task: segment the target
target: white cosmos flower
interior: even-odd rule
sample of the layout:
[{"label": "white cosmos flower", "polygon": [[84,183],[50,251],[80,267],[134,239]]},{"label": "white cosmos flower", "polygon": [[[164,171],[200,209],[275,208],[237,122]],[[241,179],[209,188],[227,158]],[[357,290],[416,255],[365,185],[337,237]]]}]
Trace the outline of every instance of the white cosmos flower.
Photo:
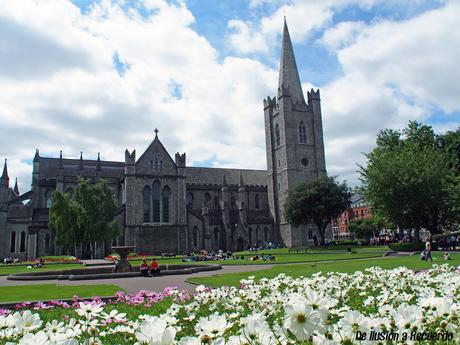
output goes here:
[{"label": "white cosmos flower", "polygon": [[352,310],[345,313],[343,317],[339,322],[341,329],[345,336],[349,337],[350,339],[354,339],[357,331],[365,332],[369,330],[368,319],[358,311]]},{"label": "white cosmos flower", "polygon": [[89,319],[99,316],[103,309],[101,305],[90,303],[80,302],[79,304],[79,308],[76,309],[76,311],[79,316],[83,316]]},{"label": "white cosmos flower", "polygon": [[18,344],[21,345],[47,345],[51,344],[46,333],[44,331],[40,331],[34,334],[32,333],[26,333],[23,337],[19,342]]},{"label": "white cosmos flower", "polygon": [[120,313],[116,310],[115,309],[111,311],[109,312],[111,313],[102,312],[101,317],[108,322],[122,322],[126,320],[126,313]]},{"label": "white cosmos flower", "polygon": [[15,332],[16,331],[14,318],[11,314],[6,316],[0,316],[0,338],[8,338],[12,336]]},{"label": "white cosmos flower", "polygon": [[169,345],[174,343],[176,333],[176,329],[172,326],[168,326],[166,321],[160,318],[155,316],[156,317],[150,317],[144,321],[140,324],[138,332],[135,333],[136,338],[139,342],[143,344],[156,345]]},{"label": "white cosmos flower", "polygon": [[400,305],[397,309],[393,311],[392,315],[396,325],[400,330],[407,330],[411,329],[415,326],[419,326],[423,317],[422,311],[420,307],[413,305],[408,305],[404,303]]},{"label": "white cosmos flower", "polygon": [[21,332],[27,331],[31,331],[37,329],[41,327],[42,323],[38,314],[32,314],[31,310],[27,310],[22,313],[17,312],[13,314],[14,324],[19,330]]},{"label": "white cosmos flower", "polygon": [[322,328],[322,318],[320,314],[317,310],[314,310],[312,306],[308,305],[303,301],[299,301],[297,302],[292,302],[285,305],[284,309],[286,315],[284,321],[284,327],[288,329],[295,335],[298,340],[307,340],[312,335],[315,330]]},{"label": "white cosmos flower", "polygon": [[230,328],[231,324],[229,323],[224,315],[220,315],[216,312],[208,317],[201,317],[195,327],[197,334],[202,336],[205,335],[212,337],[210,338],[215,338],[223,335],[226,329]]}]

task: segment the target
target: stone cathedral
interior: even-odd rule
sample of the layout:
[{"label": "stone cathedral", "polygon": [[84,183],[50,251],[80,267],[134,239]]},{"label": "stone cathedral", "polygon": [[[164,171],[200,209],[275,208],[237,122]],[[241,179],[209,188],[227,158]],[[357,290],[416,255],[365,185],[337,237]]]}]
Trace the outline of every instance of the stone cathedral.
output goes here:
[{"label": "stone cathedral", "polygon": [[157,129],[152,143],[140,156],[136,156],[136,151],[125,151],[125,162],[101,161],[99,154],[96,160],[62,158],[62,151],[59,158],[43,157],[36,151],[33,161],[32,183],[31,190],[20,194],[17,181],[11,189],[6,159],[0,182],[0,257],[34,258],[43,255],[60,254],[60,248],[55,246],[53,236],[48,229],[48,218],[52,192],[56,190],[72,193],[79,177],[95,181],[102,178],[110,185],[118,199],[119,207],[115,216],[122,230],[116,242],[120,245],[136,245],[136,252],[155,254],[163,252],[181,253],[194,250],[207,249],[241,250],[256,244],[273,243],[290,247],[306,245],[311,241],[316,231],[314,227],[294,227],[286,222],[283,213],[286,192],[298,182],[315,179],[326,172],[319,90],[307,92],[307,100],[303,93],[287,25],[284,24],[277,96],[263,100],[266,140],[267,170],[232,169],[187,166],[185,153],[176,153],[173,159],[161,142]]}]

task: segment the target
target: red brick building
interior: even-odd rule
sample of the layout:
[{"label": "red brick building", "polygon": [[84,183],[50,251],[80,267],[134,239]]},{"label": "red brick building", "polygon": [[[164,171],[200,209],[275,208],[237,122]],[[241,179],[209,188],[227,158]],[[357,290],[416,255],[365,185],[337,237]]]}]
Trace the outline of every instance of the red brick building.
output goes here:
[{"label": "red brick building", "polygon": [[368,218],[371,217],[371,213],[369,204],[365,201],[362,195],[358,194],[354,194],[351,199],[351,207],[340,215],[340,217],[332,220],[332,229],[333,239],[350,239],[352,235],[349,233],[348,226],[351,221]]}]

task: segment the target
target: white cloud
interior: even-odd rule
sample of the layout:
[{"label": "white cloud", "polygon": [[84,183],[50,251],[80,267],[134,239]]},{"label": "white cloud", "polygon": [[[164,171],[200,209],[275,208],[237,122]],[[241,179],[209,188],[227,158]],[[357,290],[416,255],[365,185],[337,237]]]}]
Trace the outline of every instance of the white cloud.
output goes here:
[{"label": "white cloud", "polygon": [[[19,176],[21,185],[30,185],[31,171],[30,161],[37,146],[43,154],[57,155],[62,148],[66,157],[78,157],[81,150],[85,158],[95,158],[100,151],[103,159],[122,160],[125,147],[143,152],[153,138],[153,129],[158,126],[160,138],[170,152],[187,151],[188,164],[211,159],[237,167],[266,168],[265,159],[262,100],[276,84],[276,73],[255,60],[229,57],[219,63],[216,51],[208,41],[190,28],[195,18],[183,4],[172,5],[160,0],[149,4],[158,11],[146,19],[135,10],[123,11],[116,2],[104,1],[92,7],[88,14],[83,14],[71,3],[63,1],[31,2],[0,3],[0,25],[10,25],[13,35],[7,36],[0,33],[0,41],[8,44],[8,52],[17,51],[28,58],[20,62],[13,54],[1,56],[3,66],[20,66],[21,71],[11,67],[10,74],[0,73],[0,126],[2,130],[0,141],[0,157],[9,156],[10,177]],[[123,62],[131,65],[122,78],[117,72],[111,60],[116,51]],[[182,98],[172,97],[171,81],[180,86]],[[18,40],[17,31],[24,40]]]},{"label": "white cloud", "polygon": [[[367,25],[359,23],[340,23],[324,33],[322,41],[327,47],[336,52],[343,71],[343,75],[323,88],[322,94],[326,140],[326,152],[329,172],[357,181],[356,166],[350,166],[350,162],[364,164],[365,159],[361,152],[369,152],[375,144],[375,136],[380,129],[389,128],[401,128],[407,125],[409,120],[427,121],[435,108],[448,112],[460,111],[460,103],[458,99],[460,72],[455,66],[460,59],[460,50],[451,48],[460,46],[460,34],[452,29],[460,15],[460,7],[458,2],[452,2],[442,8],[429,11],[409,20],[399,21],[382,21]],[[434,125],[435,130],[442,132],[460,126],[460,119],[456,118],[447,123]],[[367,136],[367,140],[359,140]]]},{"label": "white cloud", "polygon": [[[276,92],[277,72],[254,59],[229,56],[219,60],[217,51],[207,40],[192,29],[195,17],[183,4],[173,5],[161,0],[144,0],[152,14],[148,17],[141,16],[136,9],[124,10],[114,1],[104,0],[84,14],[67,0],[0,2],[0,141],[0,158],[9,157],[10,177],[19,176],[22,192],[30,185],[32,157],[37,146],[43,154],[58,155],[61,148],[68,157],[78,157],[81,150],[86,158],[95,158],[100,151],[103,159],[122,160],[125,148],[136,148],[139,155],[152,140],[154,127],[160,128],[159,136],[170,153],[187,151],[188,164],[211,160],[213,165],[263,169],[266,165],[262,99]],[[404,21],[382,21],[365,24],[358,22],[339,23],[326,31],[321,41],[337,55],[343,74],[321,89],[328,172],[353,182],[357,181],[356,164],[365,161],[361,153],[371,150],[378,130],[390,127],[401,128],[413,119],[426,120],[434,108],[452,111],[459,109],[459,71],[455,64],[459,59],[459,34],[455,32],[455,19],[460,16],[458,2],[451,2],[444,7]],[[370,8],[382,0],[296,1],[281,5],[274,0],[276,8],[272,14],[256,22],[230,21],[233,32],[228,38],[237,52],[279,55],[271,49],[278,43],[284,14],[288,17],[290,30],[295,45],[306,40],[310,32],[330,26],[332,15],[349,3]],[[116,52],[122,62],[131,66],[122,77],[117,73],[112,60]],[[434,128],[441,130],[458,126],[460,121],[452,116],[450,121]],[[173,85],[180,85],[181,97],[175,97]],[[253,8],[272,0],[254,0]],[[305,82],[304,89],[313,86]]]}]

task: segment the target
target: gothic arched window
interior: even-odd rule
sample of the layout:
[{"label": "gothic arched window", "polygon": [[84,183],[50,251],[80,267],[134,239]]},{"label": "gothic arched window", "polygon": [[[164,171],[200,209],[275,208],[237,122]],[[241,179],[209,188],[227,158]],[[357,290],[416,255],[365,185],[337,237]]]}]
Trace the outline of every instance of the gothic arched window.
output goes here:
[{"label": "gothic arched window", "polygon": [[150,222],[151,217],[150,219],[151,199],[151,189],[149,186],[145,186],[143,190],[143,221],[146,222]]},{"label": "gothic arched window", "polygon": [[157,179],[153,184],[152,192],[152,196],[153,222],[160,222],[160,207],[161,187],[160,183]]},{"label": "gothic arched window", "polygon": [[46,206],[47,208],[51,208],[52,202],[52,191],[47,191],[46,194]]},{"label": "gothic arched window", "polygon": [[275,143],[277,147],[280,146],[280,131],[279,126],[277,123],[275,126]]},{"label": "gothic arched window", "polygon": [[214,248],[216,249],[220,249],[219,236],[219,229],[217,228],[215,228],[213,232],[214,232]]},{"label": "gothic arched window", "polygon": [[236,200],[236,199],[233,195],[231,198],[231,209],[237,209]]},{"label": "gothic arched window", "polygon": [[194,197],[192,193],[190,191],[187,195],[186,200],[187,206],[192,207],[193,207],[193,203]]},{"label": "gothic arched window", "polygon": [[195,226],[193,229],[192,233],[193,237],[193,247],[198,247],[198,228]]},{"label": "gothic arched window", "polygon": [[252,229],[253,228],[249,227],[248,232],[248,238],[249,246],[252,247]]},{"label": "gothic arched window", "polygon": [[210,207],[211,199],[211,195],[209,193],[205,193],[204,200],[204,206],[208,208]]},{"label": "gothic arched window", "polygon": [[14,231],[11,233],[10,244],[10,252],[14,253],[16,248],[16,234]]},{"label": "gothic arched window", "polygon": [[257,193],[255,196],[255,208],[258,209],[260,208],[259,196]]},{"label": "gothic arched window", "polygon": [[214,199],[214,209],[218,210],[220,207],[219,197],[217,196],[215,196]]},{"label": "gothic arched window", "polygon": [[303,121],[302,120],[299,124],[299,129],[298,127],[299,135],[299,142],[302,143],[307,143],[306,127],[305,126]]},{"label": "gothic arched window", "polygon": [[20,252],[25,252],[25,248],[26,234],[23,230],[21,233],[20,240]]},{"label": "gothic arched window", "polygon": [[162,194],[162,220],[165,223],[169,223],[170,217],[170,198],[171,192],[169,187],[165,186],[163,189]]},{"label": "gothic arched window", "polygon": [[266,227],[264,227],[264,241],[267,242],[268,240],[268,228]]},{"label": "gothic arched window", "polygon": [[45,243],[44,248],[45,246],[45,253],[48,254],[49,254],[50,250],[50,235],[48,234],[46,234],[45,239]]}]

